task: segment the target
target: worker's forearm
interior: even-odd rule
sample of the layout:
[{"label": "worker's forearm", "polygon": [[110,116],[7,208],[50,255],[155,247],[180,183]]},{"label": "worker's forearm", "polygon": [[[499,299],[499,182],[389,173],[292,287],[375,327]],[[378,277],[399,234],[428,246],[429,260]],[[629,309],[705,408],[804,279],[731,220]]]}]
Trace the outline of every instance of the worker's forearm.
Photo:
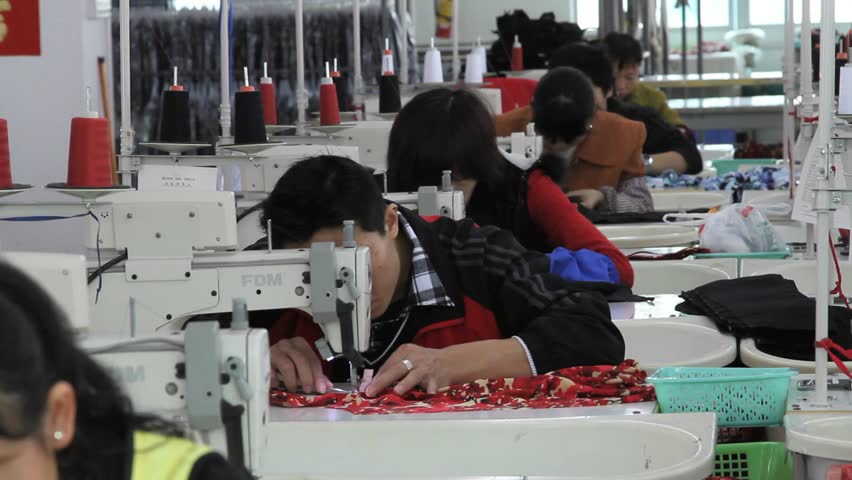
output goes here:
[{"label": "worker's forearm", "polygon": [[667,152],[651,155],[653,160],[650,166],[650,173],[654,175],[658,175],[666,170],[672,169],[679,174],[683,173],[687,170],[688,166],[686,159],[679,153],[674,151]]},{"label": "worker's forearm", "polygon": [[480,379],[493,378],[524,377],[530,376],[532,373],[526,353],[520,342],[513,338],[501,340],[488,340],[450,346],[444,349],[448,365],[451,365],[451,384],[469,382]]}]

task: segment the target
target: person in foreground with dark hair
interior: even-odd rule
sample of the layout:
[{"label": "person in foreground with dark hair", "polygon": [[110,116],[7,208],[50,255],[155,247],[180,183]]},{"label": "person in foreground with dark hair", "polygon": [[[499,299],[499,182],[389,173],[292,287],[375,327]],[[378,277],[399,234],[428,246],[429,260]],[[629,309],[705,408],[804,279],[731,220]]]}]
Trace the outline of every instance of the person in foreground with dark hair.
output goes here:
[{"label": "person in foreground with dark hair", "polygon": [[[639,213],[653,210],[653,201],[646,184],[641,149],[644,139],[644,129],[641,124],[601,110],[583,120],[575,112],[588,102],[588,94],[593,91],[587,76],[572,67],[557,67],[548,72],[539,82],[532,104],[533,120],[536,132],[543,137],[545,155],[540,161],[550,176],[560,183],[569,196],[588,208],[617,213],[632,212]],[[597,104],[603,101],[599,91],[593,95]]]},{"label": "person in foreground with dark hair", "polygon": [[15,479],[206,480],[249,480],[249,473],[232,466],[220,455],[180,437],[180,432],[175,426],[156,418],[138,416],[132,412],[129,401],[107,373],[75,345],[72,333],[61,312],[43,289],[22,272],[0,260],[0,479]]},{"label": "person in foreground with dark hair", "polygon": [[653,109],[620,100],[612,96],[615,81],[613,67],[610,60],[599,46],[579,42],[562,46],[552,54],[550,60],[553,67],[563,66],[577,68],[587,75],[595,87],[597,98],[601,99],[601,108],[629,119],[643,123],[647,134],[642,150],[645,155],[646,175],[657,175],[671,168],[678,173],[697,174],[703,170],[703,161],[695,143],[680,130],[669,124]]},{"label": "person in foreground with dark hair", "polygon": [[[389,188],[394,192],[415,191],[421,186],[440,185],[443,170],[452,170],[454,188],[465,193],[466,215],[481,225],[493,225],[510,231],[525,248],[547,253],[559,247],[572,251],[578,261],[589,260],[589,270],[596,273],[603,269],[607,280],[632,286],[633,271],[627,258],[593,225],[578,210],[565,196],[558,185],[535,163],[527,172],[505,159],[497,147],[492,115],[475,92],[464,89],[453,90],[442,88],[426,91],[416,96],[402,109],[396,118],[390,133],[387,162]],[[587,121],[594,109],[589,90],[586,105],[570,113]],[[604,255],[604,259],[577,251],[584,249]],[[608,265],[602,269],[594,268],[602,260],[608,260]]]},{"label": "person in foreground with dark hair", "polygon": [[[354,219],[356,243],[370,248],[372,260],[371,349],[364,354],[369,368],[380,368],[365,393],[373,397],[392,385],[398,395],[418,386],[431,393],[451,384],[496,377],[525,377],[570,366],[620,363],[624,355],[624,339],[611,321],[607,301],[585,283],[571,283],[549,272],[549,257],[523,248],[509,232],[488,226],[479,228],[470,218],[457,222],[444,217],[428,221],[398,205],[385,202],[369,171],[351,160],[333,156],[320,156],[295,163],[279,180],[262,207],[261,225],[271,222],[272,248],[306,248],[313,242],[332,241],[340,245],[343,239],[342,221]],[[270,328],[272,370],[288,390],[325,393],[333,381],[345,381],[348,377],[348,364],[329,365],[321,359],[313,343],[323,335],[305,311],[286,309]]]},{"label": "person in foreground with dark hair", "polygon": [[676,127],[686,126],[677,112],[668,106],[665,94],[657,88],[639,82],[639,72],[643,57],[641,45],[637,40],[628,34],[610,32],[603,40],[607,54],[616,68],[616,93],[619,98],[628,102],[647,107],[655,111],[670,125]]}]

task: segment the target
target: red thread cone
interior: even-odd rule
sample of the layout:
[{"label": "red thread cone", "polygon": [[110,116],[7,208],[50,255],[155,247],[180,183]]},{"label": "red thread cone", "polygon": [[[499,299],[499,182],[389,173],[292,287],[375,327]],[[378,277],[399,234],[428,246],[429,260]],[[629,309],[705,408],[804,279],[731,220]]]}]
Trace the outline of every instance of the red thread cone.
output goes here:
[{"label": "red thread cone", "polygon": [[520,71],[524,69],[523,62],[523,49],[519,46],[515,46],[512,50],[512,54],[511,67],[512,71]]},{"label": "red thread cone", "polygon": [[88,118],[76,117],[72,118],[67,182],[68,186],[77,188],[86,187],[109,187],[113,185],[111,171],[111,164],[109,122],[104,118]]},{"label": "red thread cone", "polygon": [[264,115],[264,121],[266,125],[277,125],[277,106],[275,88],[271,81],[268,83],[262,81],[260,85],[260,90]]},{"label": "red thread cone", "polygon": [[0,118],[0,189],[7,189],[12,187],[10,156],[8,134],[8,129],[7,120]]},{"label": "red thread cone", "polygon": [[320,125],[336,125],[340,124],[340,113],[337,96],[336,88],[330,77],[325,77],[320,87]]}]

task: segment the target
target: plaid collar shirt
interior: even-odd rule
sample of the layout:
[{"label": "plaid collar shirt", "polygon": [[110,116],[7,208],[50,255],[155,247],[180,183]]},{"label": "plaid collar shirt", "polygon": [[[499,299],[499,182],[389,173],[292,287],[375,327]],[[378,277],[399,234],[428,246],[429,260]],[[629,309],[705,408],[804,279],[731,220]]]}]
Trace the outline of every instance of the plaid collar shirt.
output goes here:
[{"label": "plaid collar shirt", "polygon": [[371,327],[371,345],[369,351],[365,355],[369,365],[377,363],[387,355],[405,327],[413,307],[429,306],[455,307],[454,302],[450,299],[438,274],[412,227],[402,214],[398,214],[399,229],[406,234],[412,244],[411,277],[408,298],[398,315],[394,315],[389,318],[374,320]]}]

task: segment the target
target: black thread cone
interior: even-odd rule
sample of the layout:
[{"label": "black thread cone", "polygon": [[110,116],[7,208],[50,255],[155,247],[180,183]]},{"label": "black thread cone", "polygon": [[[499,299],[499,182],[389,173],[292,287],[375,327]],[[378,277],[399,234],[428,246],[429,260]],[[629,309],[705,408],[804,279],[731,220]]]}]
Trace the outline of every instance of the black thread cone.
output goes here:
[{"label": "black thread cone", "polygon": [[337,77],[332,77],[332,80],[335,86],[337,94],[338,103],[339,111],[344,112],[349,111],[346,98],[347,96],[347,84],[346,79],[342,76]]},{"label": "black thread cone", "polygon": [[254,144],[266,142],[266,135],[261,95],[259,91],[252,91],[250,92],[237,92],[235,95],[235,107],[234,116],[235,120],[234,129],[234,144]]},{"label": "black thread cone", "polygon": [[399,112],[401,108],[400,87],[398,77],[394,75],[384,75],[379,78],[379,113],[394,113]]},{"label": "black thread cone", "polygon": [[167,90],[162,93],[160,115],[158,129],[158,141],[170,143],[189,143],[191,140],[190,121],[190,104],[188,91],[175,91]]}]

